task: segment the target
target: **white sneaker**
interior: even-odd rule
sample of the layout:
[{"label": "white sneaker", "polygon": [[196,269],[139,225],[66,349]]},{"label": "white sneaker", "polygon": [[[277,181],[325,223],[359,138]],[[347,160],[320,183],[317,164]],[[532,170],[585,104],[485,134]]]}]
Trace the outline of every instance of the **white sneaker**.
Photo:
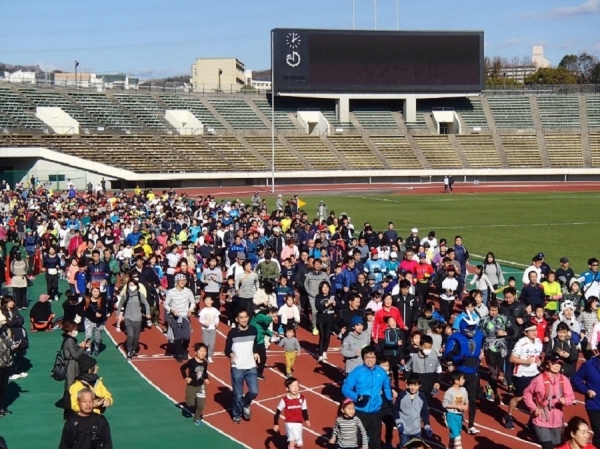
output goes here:
[{"label": "white sneaker", "polygon": [[211,364],[213,363],[213,359],[210,357],[208,357],[208,363],[212,363]]},{"label": "white sneaker", "polygon": [[24,378],[24,377],[28,377],[28,373],[27,372],[23,372],[19,374],[19,377]]},{"label": "white sneaker", "polygon": [[9,377],[9,380],[15,380],[20,378],[21,376],[18,374],[14,374]]},{"label": "white sneaker", "polygon": [[318,359],[318,361],[319,363],[323,361],[324,360],[322,356],[321,355]]},{"label": "white sneaker", "polygon": [[468,434],[471,435],[475,435],[480,433],[480,432],[477,428],[473,427],[472,427],[468,429]]},{"label": "white sneaker", "polygon": [[327,358],[327,354],[325,351],[322,356],[322,360],[325,361],[329,360]]}]

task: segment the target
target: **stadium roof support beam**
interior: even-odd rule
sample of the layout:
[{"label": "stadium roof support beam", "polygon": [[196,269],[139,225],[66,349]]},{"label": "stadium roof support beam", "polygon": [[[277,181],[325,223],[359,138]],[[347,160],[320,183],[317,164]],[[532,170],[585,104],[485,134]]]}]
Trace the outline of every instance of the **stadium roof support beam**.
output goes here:
[{"label": "stadium roof support beam", "polygon": [[416,107],[417,101],[416,96],[406,96],[403,107],[403,113],[405,122],[416,122]]}]

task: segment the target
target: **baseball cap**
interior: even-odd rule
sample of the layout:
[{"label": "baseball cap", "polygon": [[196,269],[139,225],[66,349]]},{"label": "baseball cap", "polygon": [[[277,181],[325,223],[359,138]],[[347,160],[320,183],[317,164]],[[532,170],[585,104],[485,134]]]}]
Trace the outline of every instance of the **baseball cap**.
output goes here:
[{"label": "baseball cap", "polygon": [[391,259],[398,258],[398,254],[394,251],[393,250],[390,254],[390,257]]},{"label": "baseball cap", "polygon": [[363,324],[364,326],[364,322],[363,319],[359,316],[353,316],[350,322],[350,327],[352,328],[357,325],[359,324]]},{"label": "baseball cap", "polygon": [[178,281],[184,279],[182,280],[186,280],[187,279],[185,275],[182,273],[178,273],[180,274],[175,275],[175,281]]},{"label": "baseball cap", "polygon": [[526,327],[524,328],[524,332],[532,331],[533,330],[537,330],[537,326],[534,324],[530,324]]},{"label": "baseball cap", "polygon": [[564,361],[556,354],[553,354],[545,358],[545,363],[555,364],[559,363],[558,364],[564,365]]},{"label": "baseball cap", "polygon": [[540,259],[544,259],[545,257],[544,253],[543,252],[539,252],[536,256],[536,258]]},{"label": "baseball cap", "polygon": [[373,274],[369,274],[368,277],[369,280],[373,279],[374,281],[376,278],[377,277]]},{"label": "baseball cap", "polygon": [[370,252],[371,254],[372,255],[378,255],[378,250],[374,248],[373,249],[372,248]]},{"label": "baseball cap", "polygon": [[418,255],[419,259],[425,259],[427,258],[426,253],[422,252],[424,253],[419,253]]},{"label": "baseball cap", "polygon": [[245,254],[243,252],[239,252],[236,254],[236,258],[240,260],[245,260],[246,258]]},{"label": "baseball cap", "polygon": [[560,263],[568,263],[569,261],[568,257],[561,257],[560,259]]},{"label": "baseball cap", "polygon": [[417,228],[412,228],[411,231],[411,233],[417,233],[419,232]]}]

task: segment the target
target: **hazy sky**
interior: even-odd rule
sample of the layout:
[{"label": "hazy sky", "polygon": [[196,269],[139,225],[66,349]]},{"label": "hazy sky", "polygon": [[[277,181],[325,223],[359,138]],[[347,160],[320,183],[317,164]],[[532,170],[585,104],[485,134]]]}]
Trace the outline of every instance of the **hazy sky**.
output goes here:
[{"label": "hazy sky", "polygon": [[[40,64],[43,70],[73,70],[73,60],[80,60],[79,70],[99,73],[112,72],[128,72],[143,77],[159,77],[189,73],[191,64],[196,57],[237,57],[250,69],[258,70],[270,67],[270,29],[281,27],[352,29],[353,0],[259,0],[251,1],[229,0],[118,0],[103,0],[99,2],[64,0],[20,0],[3,2],[0,17],[0,61],[13,64]],[[400,30],[483,30],[485,34],[485,52],[487,56],[498,55],[508,57],[530,55],[532,45],[541,44],[552,64],[557,64],[564,54],[586,51],[600,56],[600,0],[559,1],[555,0],[455,0],[451,2],[435,0],[354,0],[356,29],[375,29],[375,3],[377,14],[377,29],[396,29],[398,20]]]}]

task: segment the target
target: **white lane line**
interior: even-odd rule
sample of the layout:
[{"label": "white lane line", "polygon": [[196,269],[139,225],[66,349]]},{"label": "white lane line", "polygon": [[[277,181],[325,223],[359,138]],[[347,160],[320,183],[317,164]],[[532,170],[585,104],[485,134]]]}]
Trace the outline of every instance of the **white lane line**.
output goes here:
[{"label": "white lane line", "polygon": [[[135,364],[128,362],[133,369],[150,385],[156,389],[162,395],[181,409],[180,402],[175,399],[162,390],[147,377],[143,374]],[[220,429],[209,423],[205,422],[209,427],[227,438],[245,448],[252,449],[251,447],[241,441],[226,433]],[[111,333],[106,330],[106,333],[112,341],[124,358],[126,356],[125,352],[117,342],[114,338]]]},{"label": "white lane line", "polygon": [[[303,429],[312,434],[316,436],[320,439],[329,440],[326,436],[320,434],[314,431],[310,428],[303,425]],[[265,406],[259,401],[253,401],[252,405],[256,405],[259,407],[273,414],[275,413],[275,409],[271,409]],[[219,382],[223,385],[232,390],[231,386],[229,384],[213,374],[213,373],[209,371],[209,375]],[[273,398],[268,398],[271,399]]]}]

